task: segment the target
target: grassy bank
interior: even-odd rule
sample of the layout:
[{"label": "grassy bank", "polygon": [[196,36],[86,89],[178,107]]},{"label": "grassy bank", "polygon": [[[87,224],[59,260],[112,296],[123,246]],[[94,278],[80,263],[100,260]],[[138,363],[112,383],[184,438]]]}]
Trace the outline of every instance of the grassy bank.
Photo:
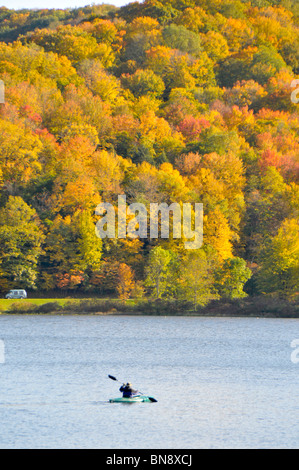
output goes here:
[{"label": "grassy bank", "polygon": [[213,301],[204,307],[197,306],[196,309],[193,304],[187,301],[167,300],[129,300],[124,302],[117,299],[95,299],[97,298],[75,299],[65,298],[10,300],[4,299],[0,299],[0,314],[88,314],[107,315],[112,314],[119,315],[123,314],[132,315],[191,315],[214,316],[245,316],[287,318],[299,318],[299,303],[282,300],[262,296],[252,298],[238,299],[226,301]]}]

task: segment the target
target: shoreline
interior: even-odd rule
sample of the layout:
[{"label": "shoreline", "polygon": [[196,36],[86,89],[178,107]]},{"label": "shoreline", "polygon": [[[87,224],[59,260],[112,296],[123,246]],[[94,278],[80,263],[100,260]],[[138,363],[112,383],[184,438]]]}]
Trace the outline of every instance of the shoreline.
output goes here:
[{"label": "shoreline", "polygon": [[81,299],[72,298],[34,299],[12,300],[4,299],[0,300],[0,315],[14,315],[18,314],[25,315],[81,315],[150,316],[220,317],[290,318],[299,318],[299,301],[293,302],[280,299],[271,298],[264,296],[258,297],[249,297],[241,299],[211,301],[207,306],[198,306],[194,307],[191,302],[175,300],[152,300],[148,299],[144,300],[132,300],[122,301],[118,299],[111,299],[89,298]]},{"label": "shoreline", "polygon": [[136,317],[140,316],[145,317],[183,317],[188,318],[192,317],[203,318],[245,318],[268,319],[298,319],[299,317],[298,315],[294,316],[280,316],[273,314],[233,314],[229,313],[223,314],[203,314],[197,313],[193,314],[187,313],[169,314],[165,315],[157,314],[151,314],[134,312],[118,313],[113,312],[109,313],[105,312],[98,312],[94,313],[86,312],[87,313],[69,312],[54,311],[48,313],[32,312],[30,313],[26,312],[22,313],[18,312],[0,312],[0,318],[6,316],[87,316],[103,316],[125,317],[125,316],[132,317]]}]

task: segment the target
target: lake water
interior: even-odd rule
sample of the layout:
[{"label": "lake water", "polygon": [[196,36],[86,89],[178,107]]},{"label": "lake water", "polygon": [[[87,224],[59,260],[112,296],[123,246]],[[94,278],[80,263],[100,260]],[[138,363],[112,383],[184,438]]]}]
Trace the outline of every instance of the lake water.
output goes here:
[{"label": "lake water", "polygon": [[[0,315],[0,338],[5,348],[0,366],[0,448],[21,449],[69,448],[136,449],[299,448],[299,410],[298,389],[299,364],[295,360],[291,342],[299,337],[299,321],[295,319],[111,316],[70,316]],[[108,374],[114,375],[121,381],[131,381],[139,390],[156,398],[159,402],[129,404],[109,403],[109,398],[120,396],[119,389],[120,384],[109,379]]]}]

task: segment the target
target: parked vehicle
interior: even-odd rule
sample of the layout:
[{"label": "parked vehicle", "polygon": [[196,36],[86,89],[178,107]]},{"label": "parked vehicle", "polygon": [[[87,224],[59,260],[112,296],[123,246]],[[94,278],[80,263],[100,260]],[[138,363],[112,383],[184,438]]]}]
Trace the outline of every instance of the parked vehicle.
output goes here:
[{"label": "parked vehicle", "polygon": [[5,296],[5,298],[10,299],[22,299],[27,298],[27,294],[26,290],[22,289],[11,289]]}]

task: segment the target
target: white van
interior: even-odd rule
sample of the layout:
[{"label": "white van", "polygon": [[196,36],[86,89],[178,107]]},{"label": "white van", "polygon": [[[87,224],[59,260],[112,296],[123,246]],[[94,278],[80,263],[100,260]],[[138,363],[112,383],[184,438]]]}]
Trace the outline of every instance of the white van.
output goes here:
[{"label": "white van", "polygon": [[27,292],[23,289],[11,289],[5,296],[5,298],[10,299],[22,299],[27,298]]}]

